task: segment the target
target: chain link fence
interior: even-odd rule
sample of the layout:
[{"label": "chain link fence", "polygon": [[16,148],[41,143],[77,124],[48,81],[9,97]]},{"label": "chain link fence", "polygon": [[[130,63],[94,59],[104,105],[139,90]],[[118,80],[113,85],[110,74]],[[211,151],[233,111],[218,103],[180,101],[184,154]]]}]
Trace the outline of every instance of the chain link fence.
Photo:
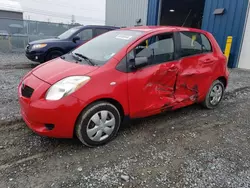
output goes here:
[{"label": "chain link fence", "polygon": [[24,51],[25,48],[29,42],[42,39],[53,38],[59,35],[69,29],[78,25],[74,25],[59,23],[42,22],[38,21],[24,20],[18,20],[12,19],[0,18],[0,52],[9,52]]}]

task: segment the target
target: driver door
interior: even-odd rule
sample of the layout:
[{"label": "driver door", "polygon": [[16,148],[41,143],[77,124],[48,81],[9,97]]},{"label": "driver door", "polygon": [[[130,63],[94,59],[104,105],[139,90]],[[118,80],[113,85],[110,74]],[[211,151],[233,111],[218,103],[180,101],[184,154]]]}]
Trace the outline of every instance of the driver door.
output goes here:
[{"label": "driver door", "polygon": [[177,76],[179,68],[178,62],[175,57],[175,38],[173,33],[166,33],[162,34],[156,35],[145,40],[140,42],[133,50],[128,53],[127,58],[128,67],[131,67],[136,58],[141,57],[148,57],[148,64],[143,67],[135,69],[129,69],[128,78],[128,86],[129,98],[130,114],[131,118],[137,118],[144,117],[155,114],[159,113],[159,112],[171,109],[175,101],[175,88]]}]

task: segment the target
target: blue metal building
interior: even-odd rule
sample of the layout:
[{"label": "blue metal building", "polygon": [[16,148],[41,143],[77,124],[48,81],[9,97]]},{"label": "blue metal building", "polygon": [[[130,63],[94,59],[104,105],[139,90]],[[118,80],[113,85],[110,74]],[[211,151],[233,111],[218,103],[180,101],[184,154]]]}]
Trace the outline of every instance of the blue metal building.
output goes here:
[{"label": "blue metal building", "polygon": [[[249,0],[205,0],[205,2],[201,28],[210,32],[214,35],[220,46],[223,51],[225,48],[226,40],[228,36],[233,36],[233,41],[232,46],[229,63],[229,67],[233,67],[233,68],[238,66],[238,61],[243,38],[244,34],[244,28],[246,20],[248,13],[248,8]],[[166,0],[148,0],[148,8],[147,21],[147,25],[160,25],[159,20],[161,13],[161,9],[162,1],[168,1]],[[215,14],[215,10],[221,11],[221,14]]]}]

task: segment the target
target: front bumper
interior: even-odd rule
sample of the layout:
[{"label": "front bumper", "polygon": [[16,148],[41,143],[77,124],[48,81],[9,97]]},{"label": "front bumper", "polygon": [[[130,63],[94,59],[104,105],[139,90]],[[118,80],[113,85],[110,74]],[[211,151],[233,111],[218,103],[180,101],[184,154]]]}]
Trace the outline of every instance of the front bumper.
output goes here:
[{"label": "front bumper", "polygon": [[[49,89],[50,85],[46,83],[34,76],[31,74],[26,77],[22,83],[34,89],[34,92],[30,98],[24,97],[21,92],[22,84],[19,85],[18,90],[18,95],[22,117],[30,129],[31,129],[36,133],[40,135],[45,136],[59,138],[72,138],[74,133],[74,129],[77,118],[84,106],[84,103],[80,100],[72,96],[68,96],[60,100],[56,101],[48,101],[44,99],[45,93]],[[53,129],[46,127],[47,124],[53,125]]]},{"label": "front bumper", "polygon": [[28,52],[26,50],[26,54],[25,54],[28,59],[32,61],[41,63],[45,61],[45,55],[47,55],[43,52],[34,52],[36,51]]}]

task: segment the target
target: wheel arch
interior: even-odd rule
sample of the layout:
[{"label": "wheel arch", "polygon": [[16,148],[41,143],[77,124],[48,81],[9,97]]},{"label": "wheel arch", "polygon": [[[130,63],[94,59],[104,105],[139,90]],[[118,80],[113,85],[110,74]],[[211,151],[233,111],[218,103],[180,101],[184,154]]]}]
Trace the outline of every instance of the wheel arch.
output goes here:
[{"label": "wheel arch", "polygon": [[61,51],[62,53],[66,53],[65,52],[62,48],[58,47],[51,47],[53,48],[49,48],[47,51],[47,54],[51,52],[52,51],[56,51],[54,50]]},{"label": "wheel arch", "polygon": [[228,82],[228,81],[225,76],[220,76],[222,77],[218,77],[217,80],[221,81],[226,89]]},{"label": "wheel arch", "polygon": [[61,48],[59,47],[51,47],[53,48],[49,48],[46,53],[45,58],[45,60],[47,56],[50,52],[55,51],[59,51],[63,53],[64,55],[65,51]]},{"label": "wheel arch", "polygon": [[96,100],[95,100],[86,105],[81,111],[78,115],[76,121],[75,120],[74,131],[73,136],[75,137],[76,126],[79,121],[81,115],[83,111],[91,105],[92,105],[99,102],[107,102],[115,106],[119,112],[121,117],[121,122],[123,121],[125,114],[124,110],[120,102],[112,98],[101,98]]}]

